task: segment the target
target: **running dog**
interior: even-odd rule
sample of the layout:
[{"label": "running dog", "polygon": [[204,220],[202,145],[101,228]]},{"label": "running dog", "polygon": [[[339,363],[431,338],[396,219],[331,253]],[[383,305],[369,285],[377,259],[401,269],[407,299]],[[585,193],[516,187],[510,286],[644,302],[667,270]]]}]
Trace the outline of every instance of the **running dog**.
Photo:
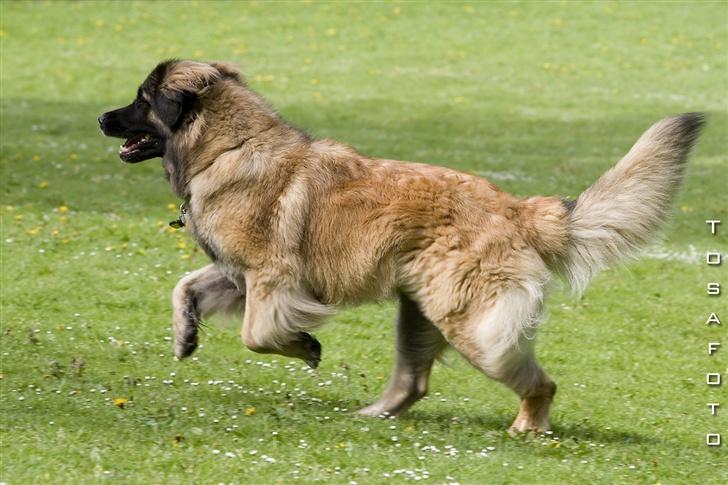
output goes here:
[{"label": "running dog", "polygon": [[178,225],[184,225],[213,262],[181,279],[173,291],[174,350],[179,359],[189,355],[197,347],[200,319],[225,309],[243,315],[241,339],[250,350],[299,358],[316,368],[321,358],[321,344],[310,334],[341,306],[386,298],[399,299],[395,369],[382,398],[359,412],[368,415],[399,415],[426,394],[432,362],[449,345],[485,374],[509,387],[521,397],[520,410],[511,428],[514,432],[549,429],[549,409],[557,387],[535,360],[533,346],[547,288],[554,275],[561,276],[579,293],[600,270],[635,255],[653,236],[667,216],[683,177],[686,161],[705,120],[701,114],[685,114],[661,120],[645,132],[622,159],[574,201],[553,197],[515,198],[481,177],[438,166],[368,157],[337,141],[313,138],[284,121],[263,98],[247,87],[236,67],[226,63],[169,60],[158,65],[141,85],[131,105],[100,115],[99,122],[104,135],[126,139],[119,152],[122,160],[131,164],[159,156],[174,193],[184,201]]}]

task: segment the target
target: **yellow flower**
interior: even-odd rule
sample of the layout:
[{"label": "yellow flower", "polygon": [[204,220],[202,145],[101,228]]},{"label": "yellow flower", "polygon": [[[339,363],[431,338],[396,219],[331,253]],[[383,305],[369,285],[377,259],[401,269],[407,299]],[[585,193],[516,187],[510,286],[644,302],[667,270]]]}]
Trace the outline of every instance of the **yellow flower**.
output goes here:
[{"label": "yellow flower", "polygon": [[34,156],[33,154],[32,160],[35,161],[39,161],[41,159],[40,155],[35,154]]},{"label": "yellow flower", "polygon": [[180,249],[184,249],[188,246],[186,246],[186,242],[184,240],[180,240],[178,243],[177,247]]},{"label": "yellow flower", "polygon": [[119,397],[113,399],[114,405],[122,409],[126,406],[128,402],[128,398]]},{"label": "yellow flower", "polygon": [[170,202],[167,206],[168,209],[173,211],[177,210],[177,206],[175,204],[171,203]]},{"label": "yellow flower", "polygon": [[250,406],[245,408],[244,413],[245,416],[250,416],[256,413],[256,408],[252,406]]},{"label": "yellow flower", "polygon": [[69,209],[67,206],[63,205],[58,208],[59,213],[63,214],[67,214],[69,210]]},{"label": "yellow flower", "polygon": [[76,160],[78,157],[76,153],[72,153],[69,155],[69,159],[72,160]]},{"label": "yellow flower", "polygon": [[332,36],[336,35],[337,32],[335,28],[329,28],[328,30],[327,28],[326,35],[328,36]]},{"label": "yellow flower", "polygon": [[43,189],[47,188],[49,184],[48,183],[47,181],[41,181],[38,185],[39,188]]}]

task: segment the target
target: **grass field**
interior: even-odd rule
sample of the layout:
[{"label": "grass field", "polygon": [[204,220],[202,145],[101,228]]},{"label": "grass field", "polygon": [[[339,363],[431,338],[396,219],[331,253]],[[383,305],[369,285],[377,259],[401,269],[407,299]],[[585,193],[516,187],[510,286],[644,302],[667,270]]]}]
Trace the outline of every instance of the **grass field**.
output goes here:
[{"label": "grass field", "polygon": [[[710,449],[704,445],[706,432],[719,431],[728,439],[728,409],[711,418],[705,403],[726,400],[725,388],[707,388],[705,372],[726,372],[726,350],[708,358],[706,342],[725,340],[725,328],[704,325],[709,311],[728,313],[725,297],[706,297],[705,283],[726,278],[725,268],[708,268],[702,263],[706,249],[728,249],[728,8],[724,2],[645,4],[575,2],[429,5],[424,3],[79,3],[1,2],[2,312],[0,398],[0,481],[10,484],[115,482],[136,483],[380,483],[414,481],[433,483],[728,483],[726,447]],[[317,372],[286,358],[253,354],[240,344],[237,323],[207,326],[195,358],[180,363],[171,358],[169,294],[180,275],[206,264],[205,256],[183,232],[166,228],[178,206],[156,160],[129,167],[118,160],[117,141],[100,136],[96,118],[102,111],[129,103],[142,79],[159,60],[171,57],[233,60],[243,67],[250,85],[267,97],[290,121],[318,137],[335,137],[370,155],[439,164],[477,172],[513,193],[577,195],[617,160],[652,122],[677,112],[708,111],[711,121],[693,157],[685,187],[666,235],[637,263],[601,274],[579,301],[557,287],[548,303],[549,318],[539,333],[538,356],[560,386],[553,413],[553,435],[511,438],[505,432],[517,409],[517,396],[473,370],[453,352],[434,368],[430,395],[399,420],[366,419],[352,412],[379,396],[392,366],[394,305],[386,302],[343,311],[319,334],[325,357]],[[723,218],[723,236],[710,237],[704,219]]]}]

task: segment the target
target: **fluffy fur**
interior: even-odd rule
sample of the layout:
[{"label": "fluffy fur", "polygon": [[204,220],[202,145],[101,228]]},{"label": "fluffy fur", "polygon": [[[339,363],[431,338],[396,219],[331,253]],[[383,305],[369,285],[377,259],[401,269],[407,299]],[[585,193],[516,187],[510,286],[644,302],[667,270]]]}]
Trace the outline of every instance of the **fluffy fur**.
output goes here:
[{"label": "fluffy fur", "polygon": [[[521,408],[513,430],[548,429],[549,407],[557,387],[536,362],[532,347],[547,287],[554,274],[562,274],[580,292],[597,271],[630,255],[648,240],[666,216],[683,175],[685,162],[702,124],[702,116],[690,113],[661,121],[647,131],[625,157],[572,204],[553,196],[518,199],[476,176],[436,166],[368,157],[334,140],[315,140],[285,122],[261,97],[248,88],[230,64],[172,61],[158,65],[139,91],[150,107],[145,122],[156,127],[151,134],[164,143],[163,166],[175,193],[188,204],[188,229],[214,263],[181,279],[173,294],[176,356],[190,355],[197,343],[197,326],[204,314],[223,309],[244,310],[241,334],[244,344],[256,352],[272,352],[302,359],[316,367],[321,357],[321,345],[309,334],[340,306],[394,296],[401,301],[397,327],[397,360],[390,383],[381,399],[360,412],[370,415],[399,414],[425,394],[432,362],[450,344],[485,374],[507,385],[521,397]],[[101,116],[112,127],[107,134],[133,133],[129,112]],[[129,160],[147,156],[127,153]]]},{"label": "fluffy fur", "polygon": [[579,196],[568,220],[570,243],[563,270],[575,291],[581,293],[595,274],[608,266],[634,256],[654,235],[667,216],[672,202],[682,181],[689,152],[696,141],[704,121],[702,114],[692,113],[666,119],[657,123],[644,133],[622,160]]}]

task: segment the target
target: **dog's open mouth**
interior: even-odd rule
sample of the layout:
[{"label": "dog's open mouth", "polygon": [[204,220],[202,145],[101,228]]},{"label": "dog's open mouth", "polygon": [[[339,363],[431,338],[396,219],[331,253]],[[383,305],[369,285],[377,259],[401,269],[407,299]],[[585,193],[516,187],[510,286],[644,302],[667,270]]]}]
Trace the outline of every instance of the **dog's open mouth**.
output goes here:
[{"label": "dog's open mouth", "polygon": [[129,163],[136,163],[160,155],[163,149],[162,140],[150,134],[139,134],[128,138],[120,148],[119,155],[122,160]]}]

